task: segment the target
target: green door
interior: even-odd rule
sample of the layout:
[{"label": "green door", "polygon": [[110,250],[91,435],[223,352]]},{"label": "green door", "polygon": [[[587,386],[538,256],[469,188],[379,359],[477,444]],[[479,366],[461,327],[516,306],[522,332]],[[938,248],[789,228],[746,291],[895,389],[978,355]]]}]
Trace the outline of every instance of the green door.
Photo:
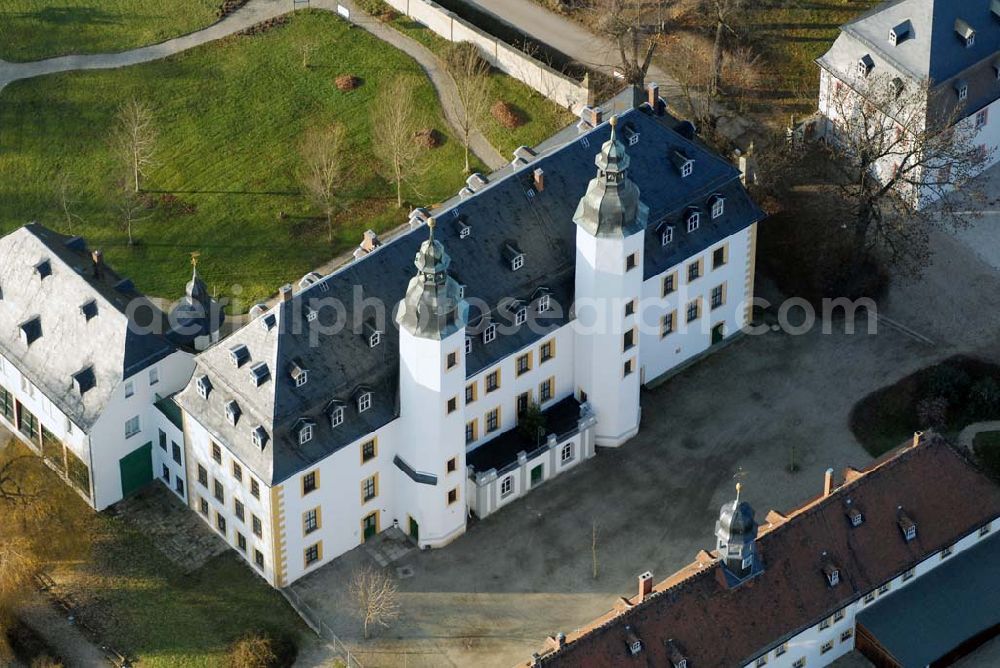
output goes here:
[{"label": "green door", "polygon": [[533,488],[537,484],[542,481],[543,471],[543,465],[540,464],[532,468],[530,475],[530,484]]},{"label": "green door", "polygon": [[409,533],[413,540],[419,542],[419,526],[416,520],[411,516],[409,519]]},{"label": "green door", "polygon": [[152,442],[148,442],[119,460],[121,478],[122,492],[123,497],[127,496],[152,481],[152,464],[151,460]]},{"label": "green door", "polygon": [[712,346],[722,342],[725,336],[724,333],[724,325],[725,324],[721,323],[712,328]]},{"label": "green door", "polygon": [[378,514],[377,511],[367,516],[363,519],[363,532],[364,540],[366,541],[373,536],[378,533]]}]

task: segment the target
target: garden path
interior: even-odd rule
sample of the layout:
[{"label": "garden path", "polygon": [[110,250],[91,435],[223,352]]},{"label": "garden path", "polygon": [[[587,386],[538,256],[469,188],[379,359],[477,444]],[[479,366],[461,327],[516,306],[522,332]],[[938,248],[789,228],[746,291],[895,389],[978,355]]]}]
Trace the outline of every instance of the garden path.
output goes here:
[{"label": "garden path", "polygon": [[972,450],[974,440],[976,435],[982,432],[1000,431],[1000,421],[986,421],[971,424],[962,429],[958,438],[960,444]]},{"label": "garden path", "polygon": [[[32,62],[14,63],[0,60],[0,92],[8,84],[14,81],[67,71],[99,69],[113,69],[161,59],[244,30],[259,23],[294,11],[295,7],[292,0],[250,0],[246,5],[213,25],[198,31],[157,44],[115,53],[61,56]],[[428,49],[414,40],[378,22],[363,12],[350,0],[311,0],[309,7],[336,12],[339,4],[349,8],[351,21],[371,34],[408,54],[420,64],[434,85],[448,121],[456,133],[461,136],[458,120],[461,115],[461,104],[454,81],[444,70],[438,58]],[[503,167],[508,162],[478,131],[474,131],[470,139],[470,147],[475,155],[493,170]]]}]

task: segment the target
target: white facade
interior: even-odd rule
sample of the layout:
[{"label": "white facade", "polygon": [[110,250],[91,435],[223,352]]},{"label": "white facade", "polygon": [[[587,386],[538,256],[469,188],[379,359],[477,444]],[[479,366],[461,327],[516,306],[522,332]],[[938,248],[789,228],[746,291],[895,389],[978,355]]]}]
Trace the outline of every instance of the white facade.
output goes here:
[{"label": "white facade", "polygon": [[[81,484],[85,478],[78,476],[72,484],[98,512],[122,499],[125,494],[121,473],[121,460],[138,449],[149,446],[158,439],[159,412],[153,407],[158,394],[168,394],[178,391],[187,383],[194,368],[193,356],[179,350],[161,361],[122,381],[114,390],[103,412],[87,433],[69,420],[42,391],[23,375],[11,360],[0,361],[0,383],[13,397],[22,412],[28,411],[48,433],[87,467],[86,485]],[[38,452],[42,452],[39,440],[31,438],[12,421],[0,416],[11,430]],[[65,472],[69,463],[60,466],[56,457],[46,456],[47,461],[58,471]]]},{"label": "white facade", "polygon": [[748,663],[744,668],[759,668],[766,665],[781,668],[801,668],[805,666],[826,666],[854,649],[856,630],[856,615],[883,596],[889,596],[935,568],[954,555],[977,544],[979,540],[991,534],[995,523],[989,523],[958,540],[951,547],[930,556],[910,570],[879,586],[876,590],[866,593],[819,624],[803,631],[776,648]]}]

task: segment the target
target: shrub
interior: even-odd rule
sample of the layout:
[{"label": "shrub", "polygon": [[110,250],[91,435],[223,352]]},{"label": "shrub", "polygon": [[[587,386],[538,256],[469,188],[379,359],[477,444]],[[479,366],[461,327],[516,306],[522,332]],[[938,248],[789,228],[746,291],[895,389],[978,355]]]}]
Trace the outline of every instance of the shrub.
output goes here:
[{"label": "shrub", "polygon": [[479,49],[475,44],[465,41],[460,42],[452,42],[447,45],[442,56],[445,63],[450,72],[462,72],[467,71],[469,59],[475,61],[475,67],[480,67],[483,65],[488,65],[483,58]]},{"label": "shrub", "polygon": [[335,82],[336,87],[342,92],[345,92],[353,90],[359,87],[361,83],[359,78],[350,74],[343,74],[336,77]]},{"label": "shrub", "polygon": [[414,138],[416,143],[422,147],[428,149],[437,148],[441,143],[441,136],[435,128],[424,128],[417,132]]},{"label": "shrub", "polygon": [[924,428],[942,429],[947,423],[947,418],[949,403],[945,397],[938,396],[923,399],[918,402],[916,406],[917,417],[919,425]]},{"label": "shrub", "polygon": [[969,405],[976,419],[989,419],[1000,416],[1000,385],[993,377],[984,377],[974,383],[969,391]]},{"label": "shrub", "polygon": [[358,3],[362,10],[372,16],[379,16],[387,10],[391,10],[390,6],[382,0],[359,0]]},{"label": "shrub", "polygon": [[505,129],[514,129],[523,124],[523,120],[517,110],[510,104],[504,101],[498,100],[491,108],[491,114]]},{"label": "shrub", "polygon": [[952,404],[959,404],[968,394],[971,383],[971,378],[965,370],[948,364],[942,364],[932,369],[922,387],[922,397],[942,397]]},{"label": "shrub", "polygon": [[537,403],[531,403],[519,418],[518,427],[519,431],[523,437],[533,442],[537,442],[540,438],[544,441],[547,422],[546,417]]},{"label": "shrub", "polygon": [[228,659],[228,665],[232,668],[288,668],[294,664],[297,654],[297,649],[294,642],[289,637],[264,631],[260,631],[246,634],[235,641],[230,648]]},{"label": "shrub", "polygon": [[387,6],[383,11],[378,14],[378,18],[381,22],[386,23],[390,23],[399,17],[399,13],[392,8]]}]

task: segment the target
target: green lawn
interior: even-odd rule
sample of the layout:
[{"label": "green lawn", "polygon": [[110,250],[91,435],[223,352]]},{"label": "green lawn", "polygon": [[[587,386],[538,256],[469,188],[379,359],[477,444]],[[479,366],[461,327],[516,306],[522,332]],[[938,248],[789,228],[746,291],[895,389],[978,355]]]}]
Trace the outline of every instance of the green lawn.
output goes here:
[{"label": "green lawn", "polygon": [[[244,311],[253,302],[357,244],[366,228],[385,231],[405,221],[405,212],[396,208],[394,187],[379,175],[371,151],[370,105],[378,90],[403,72],[420,77],[416,105],[426,126],[435,128],[445,136],[444,145],[426,151],[423,174],[404,194],[410,202],[428,206],[454,195],[464,183],[461,145],[450,134],[432,86],[415,61],[327,12],[300,12],[286,24],[254,37],[233,37],[156,62],[113,71],[75,72],[13,83],[0,96],[0,234],[34,219],[68,233],[81,234],[104,249],[109,262],[150,295],[179,297],[189,276],[188,252],[202,251],[202,275],[221,295],[238,295]],[[144,186],[155,198],[167,193],[195,208],[193,213],[172,213],[160,205],[135,227],[138,246],[129,249],[106,194],[114,169],[107,141],[117,107],[133,95],[153,105],[160,134],[156,162]],[[326,227],[301,195],[295,172],[300,140],[307,128],[337,122],[347,127],[353,167],[345,184],[347,209],[339,218],[333,244],[327,242]],[[83,191],[76,209],[83,220],[69,227],[59,211],[53,183],[61,169],[73,174]],[[358,89],[343,94],[332,83],[338,74],[354,74],[364,82]],[[315,44],[308,69],[302,66],[300,44]]]},{"label": "green lawn", "polygon": [[[504,127],[489,114],[480,129],[488,141],[506,157],[512,157],[513,151],[520,146],[535,146],[575,120],[575,116],[519,80],[494,69],[491,73],[490,107],[498,100],[508,102],[519,111],[525,123],[511,130]],[[425,26],[403,15],[398,15],[390,25],[420,43],[439,56],[443,55],[450,43]],[[381,3],[368,0],[364,4],[368,10],[379,10],[384,7]]]},{"label": "green lawn", "polygon": [[788,2],[784,0],[762,0],[748,4],[751,29],[750,36],[755,48],[763,54],[766,60],[765,77],[768,90],[763,101],[773,109],[776,104],[788,109],[815,110],[818,91],[819,72],[814,60],[827,51],[839,33],[839,26],[856,17],[876,4],[877,0],[828,0],[822,3],[806,2]]},{"label": "green lawn", "polygon": [[229,553],[217,557],[191,575],[185,575],[152,544],[149,537],[115,519],[97,516],[100,534],[89,562],[75,567],[78,571],[56,577],[60,581],[68,577],[79,598],[87,602],[83,616],[113,646],[138,660],[138,665],[151,668],[221,668],[226,665],[226,653],[232,641],[248,632],[261,630],[289,638],[299,645],[310,637],[310,632],[281,595],[256,576],[242,560]]},{"label": "green lawn", "polygon": [[0,59],[11,61],[29,61],[62,55],[120,51],[155,43],[199,29],[214,22],[221,0],[1,0],[0,5]]}]

